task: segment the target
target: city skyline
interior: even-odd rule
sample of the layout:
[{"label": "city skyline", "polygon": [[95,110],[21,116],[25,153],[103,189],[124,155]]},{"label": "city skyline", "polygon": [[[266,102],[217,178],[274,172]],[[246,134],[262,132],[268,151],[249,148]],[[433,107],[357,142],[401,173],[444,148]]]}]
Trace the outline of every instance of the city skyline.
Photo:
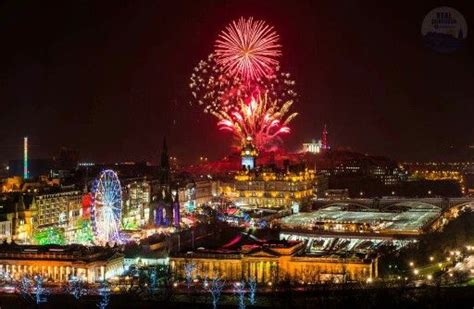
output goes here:
[{"label": "city skyline", "polygon": [[385,307],[472,306],[474,295],[474,131],[472,124],[474,90],[473,16],[474,2],[454,0],[442,4],[432,0],[421,3],[399,2],[331,2],[275,0],[130,1],[24,2],[10,0],[0,3],[0,99],[2,103],[0,143],[0,303],[2,308],[38,307],[119,308],[133,303],[136,308],[240,308]]},{"label": "city skyline", "polygon": [[[386,9],[377,8],[374,3],[333,6],[301,2],[297,5],[287,2],[244,5],[240,2],[228,2],[220,6],[211,1],[200,5],[185,3],[110,6],[106,4],[59,5],[52,9],[33,5],[26,7],[10,2],[6,4],[0,23],[0,31],[8,44],[0,53],[0,61],[5,69],[2,79],[0,97],[5,104],[2,121],[7,129],[0,136],[3,161],[21,158],[22,136],[29,136],[31,157],[47,157],[56,154],[61,146],[79,149],[82,159],[109,162],[128,160],[157,161],[163,137],[168,137],[171,153],[189,162],[199,153],[217,159],[228,153],[231,144],[229,136],[217,131],[214,121],[189,104],[188,79],[195,63],[206,56],[218,33],[229,22],[242,16],[253,16],[267,20],[276,28],[283,44],[281,62],[295,78],[299,97],[294,109],[300,114],[284,144],[288,150],[295,150],[303,143],[320,136],[324,124],[328,124],[329,138],[333,147],[349,147],[358,152],[384,155],[400,160],[427,160],[451,149],[470,149],[472,132],[469,122],[473,81],[472,36],[467,35],[467,44],[463,49],[450,54],[437,53],[424,46],[420,32],[420,25],[425,14],[437,4],[393,5]],[[468,23],[472,20],[467,2],[448,3],[463,13]],[[353,31],[354,26],[365,31]],[[180,12],[171,16],[167,12]]]}]

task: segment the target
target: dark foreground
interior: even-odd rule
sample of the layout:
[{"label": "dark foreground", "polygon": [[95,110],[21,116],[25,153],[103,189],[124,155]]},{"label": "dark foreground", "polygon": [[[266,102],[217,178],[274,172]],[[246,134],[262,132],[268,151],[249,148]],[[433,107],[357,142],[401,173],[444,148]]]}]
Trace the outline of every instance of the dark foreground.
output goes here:
[{"label": "dark foreground", "polygon": [[[324,290],[282,292],[258,294],[256,306],[251,306],[246,299],[246,308],[383,308],[463,308],[474,308],[474,287],[452,287],[448,288],[428,287],[422,288],[383,288]],[[170,295],[167,300],[161,299],[151,300],[144,296],[122,294],[118,295],[112,295],[110,304],[107,308],[212,308],[210,295],[191,294],[178,294]],[[69,295],[50,295],[47,302],[37,306],[30,301],[26,301],[16,294],[2,294],[0,298],[0,309],[13,308],[97,308],[98,296],[85,296],[76,301]],[[236,308],[238,303],[237,297],[231,294],[222,295],[218,308]]]}]

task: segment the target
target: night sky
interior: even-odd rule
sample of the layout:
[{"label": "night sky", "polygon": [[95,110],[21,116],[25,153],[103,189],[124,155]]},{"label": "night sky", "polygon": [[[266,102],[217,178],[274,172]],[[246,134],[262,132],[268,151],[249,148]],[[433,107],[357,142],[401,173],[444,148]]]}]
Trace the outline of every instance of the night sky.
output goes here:
[{"label": "night sky", "polygon": [[[254,16],[275,26],[283,46],[282,69],[293,73],[300,99],[293,107],[301,114],[292,124],[293,133],[285,139],[286,149],[295,150],[303,141],[319,137],[324,124],[328,124],[330,144],[334,147],[347,147],[360,152],[385,155],[401,160],[424,160],[441,157],[474,144],[474,1],[383,1],[361,1],[357,5],[350,1],[281,1],[62,1],[12,1],[0,2],[0,100],[1,104],[0,161],[21,157],[21,137],[28,135],[31,141],[31,156],[37,158],[54,156],[62,145],[78,149],[82,160],[106,161],[139,160],[158,161],[163,136],[167,137],[171,154],[190,162],[203,154],[217,159],[229,151],[230,135],[217,131],[215,119],[190,105],[189,76],[195,64],[211,52],[216,36],[229,22],[242,16]],[[424,46],[420,32],[423,17],[432,9],[443,5],[451,6],[463,14],[468,24],[468,37],[464,48],[450,54],[440,54]]]}]

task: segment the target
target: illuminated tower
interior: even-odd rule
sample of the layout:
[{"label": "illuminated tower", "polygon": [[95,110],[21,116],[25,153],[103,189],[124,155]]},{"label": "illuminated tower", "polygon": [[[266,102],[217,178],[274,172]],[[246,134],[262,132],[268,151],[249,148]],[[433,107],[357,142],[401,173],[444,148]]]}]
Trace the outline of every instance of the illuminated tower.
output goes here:
[{"label": "illuminated tower", "polygon": [[330,148],[328,144],[327,134],[328,136],[327,127],[325,123],[324,128],[322,134],[321,145],[322,143],[321,148],[324,150],[328,150]]},{"label": "illuminated tower", "polygon": [[242,149],[241,154],[241,166],[247,170],[251,170],[255,168],[256,166],[256,157],[258,156],[258,152],[256,148],[252,142],[252,138],[251,137],[247,137],[246,143]]},{"label": "illuminated tower", "polygon": [[28,137],[24,137],[24,149],[23,166],[23,177],[24,179],[28,179],[28,142]]}]

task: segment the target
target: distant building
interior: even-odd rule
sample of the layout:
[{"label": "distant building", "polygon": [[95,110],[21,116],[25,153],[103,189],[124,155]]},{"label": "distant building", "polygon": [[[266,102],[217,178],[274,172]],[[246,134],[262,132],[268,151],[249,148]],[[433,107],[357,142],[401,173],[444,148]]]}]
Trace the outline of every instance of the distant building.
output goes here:
[{"label": "distant building", "polygon": [[312,142],[308,143],[303,143],[303,151],[305,152],[314,153],[312,154],[320,153],[322,148],[322,144],[321,140],[316,141],[316,140],[313,139]]},{"label": "distant building", "polygon": [[34,196],[30,209],[35,212],[34,217],[34,224],[35,228],[49,227],[53,226],[58,227],[66,227],[75,223],[76,220],[82,216],[82,195],[81,191],[67,191],[65,192],[61,192],[49,194],[39,194]]},{"label": "distant building", "polygon": [[11,241],[12,239],[13,234],[12,233],[12,222],[8,220],[4,221],[0,221],[0,241]]},{"label": "distant building", "polygon": [[33,233],[33,213],[30,209],[32,198],[32,194],[13,192],[2,196],[0,200],[0,217],[5,229],[6,238],[8,239],[8,227],[9,225],[11,239],[18,243],[26,243],[30,241]]},{"label": "distant building", "polygon": [[171,174],[170,159],[167,146],[166,139],[164,139],[160,162],[158,180],[153,182],[151,185],[151,192],[152,194],[150,204],[148,220],[148,226],[153,227],[168,226],[179,227],[181,223],[181,210],[179,198],[179,190],[176,184],[172,183]]},{"label": "distant building", "polygon": [[243,169],[252,170],[257,167],[256,166],[256,159],[258,155],[258,151],[254,145],[251,138],[249,137],[241,151],[241,165]]},{"label": "distant building", "polygon": [[324,196],[321,196],[328,199],[340,200],[347,199],[349,198],[349,190],[347,189],[329,189],[324,191]]},{"label": "distant building", "polygon": [[149,210],[151,198],[151,189],[149,181],[143,180],[138,180],[127,184],[123,188],[123,205],[122,222],[125,229],[136,229],[146,224],[150,213]]},{"label": "distant building", "polygon": [[80,278],[90,283],[100,282],[114,276],[121,275],[124,269],[124,259],[123,254],[116,252],[113,248],[99,247],[85,247],[76,245],[66,246],[49,245],[43,246],[37,246],[10,244],[0,244],[0,272],[7,272],[15,279],[19,279],[25,275],[33,276],[40,274],[49,282],[66,283],[73,276]]},{"label": "distant building", "polygon": [[291,171],[279,171],[271,169],[260,171],[242,171],[236,175],[232,192],[226,192],[228,198],[233,199],[237,204],[253,207],[273,208],[290,207],[295,202],[300,204],[312,198],[314,194],[314,188],[315,175],[313,170],[302,168],[302,169]]},{"label": "distant building", "polygon": [[320,257],[304,254],[305,246],[303,242],[295,241],[255,241],[251,243],[242,243],[241,239],[238,245],[231,245],[227,244],[217,249],[203,249],[192,252],[171,255],[170,260],[170,268],[173,276],[177,279],[185,278],[185,264],[194,263],[193,278],[200,279],[208,278],[208,280],[217,276],[227,281],[236,281],[254,279],[260,284],[270,284],[288,280],[299,283],[303,282],[308,283],[327,282],[365,281],[377,277],[377,258],[356,258]]},{"label": "distant building", "polygon": [[77,228],[77,223],[80,218],[82,218],[82,191],[70,191],[47,194],[41,194],[34,195],[30,208],[33,218],[33,231],[37,231],[42,229],[51,227],[64,229],[66,238],[71,240]]},{"label": "distant building", "polygon": [[330,147],[328,143],[328,133],[326,125],[324,125],[324,128],[321,137],[321,139],[316,141],[315,139],[308,143],[303,143],[303,152],[306,152],[314,154],[320,153],[321,151],[330,149]]}]

